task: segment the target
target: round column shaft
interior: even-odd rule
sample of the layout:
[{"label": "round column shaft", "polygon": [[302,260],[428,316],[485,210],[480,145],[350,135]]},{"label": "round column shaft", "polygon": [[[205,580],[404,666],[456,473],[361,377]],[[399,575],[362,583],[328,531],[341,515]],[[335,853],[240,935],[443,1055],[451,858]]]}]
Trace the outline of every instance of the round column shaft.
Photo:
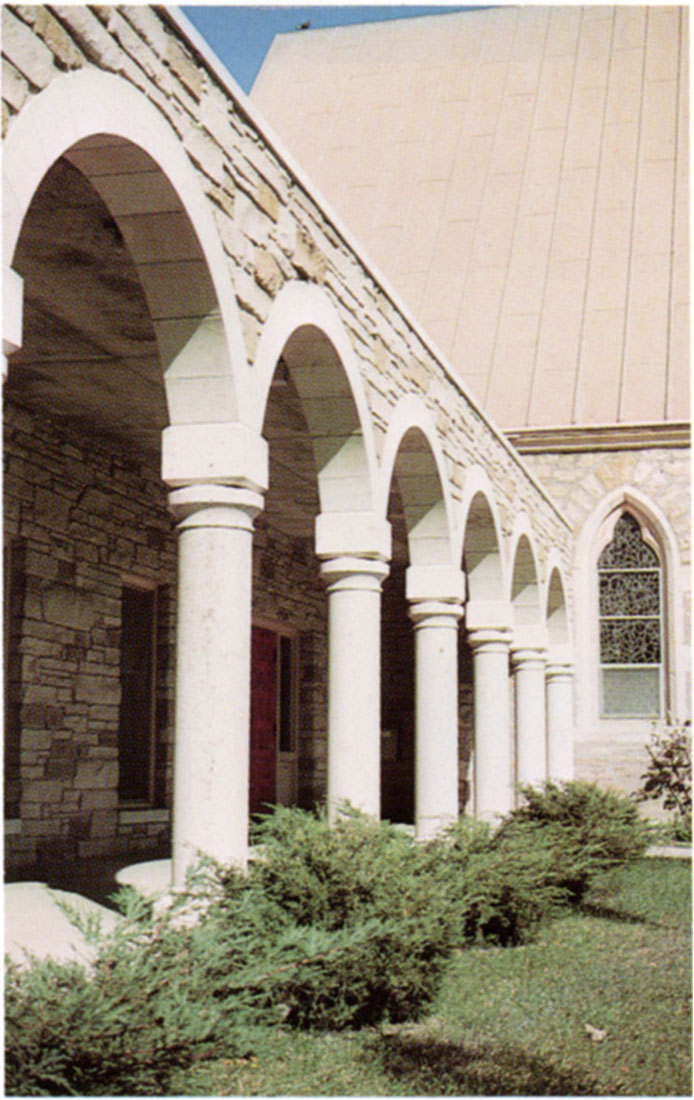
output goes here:
[{"label": "round column shaft", "polygon": [[480,629],[470,632],[468,641],[473,651],[474,698],[474,772],[476,817],[485,820],[491,820],[508,812],[514,806],[513,787],[510,718],[509,657],[510,633],[504,630]]},{"label": "round column shaft", "polygon": [[550,660],[546,669],[546,699],[548,755],[548,775],[551,780],[571,780],[573,776],[573,668],[570,662],[554,662]]},{"label": "round column shaft", "polygon": [[516,776],[518,784],[536,786],[543,783],[547,777],[546,716],[545,703],[545,675],[546,653],[541,648],[513,649],[511,656],[515,697],[516,746]]},{"label": "round column shaft", "polygon": [[409,613],[414,623],[416,672],[415,733],[415,821],[417,838],[426,838],[435,835],[457,819],[459,810],[458,789],[458,623],[463,611],[459,604],[430,600],[421,600],[411,604]]},{"label": "round column shaft", "polygon": [[193,485],[170,493],[170,506],[179,518],[176,700],[173,837],[173,886],[183,885],[186,872],[201,851],[222,862],[246,866],[248,842],[250,674],[253,519],[262,508],[262,496],[250,490],[216,485]]},{"label": "round column shaft", "polygon": [[327,584],[328,600],[328,814],[334,819],[341,804],[347,802],[376,818],[380,815],[380,648],[381,584],[389,571],[385,562],[352,556],[322,561],[321,570]]}]

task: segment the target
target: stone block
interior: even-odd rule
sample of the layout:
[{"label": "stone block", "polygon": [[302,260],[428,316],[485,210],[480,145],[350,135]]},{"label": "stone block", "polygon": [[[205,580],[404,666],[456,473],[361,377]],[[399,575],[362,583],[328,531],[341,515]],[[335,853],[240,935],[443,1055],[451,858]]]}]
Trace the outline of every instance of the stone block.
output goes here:
[{"label": "stone block", "polygon": [[110,517],[113,506],[113,501],[111,496],[107,492],[98,490],[93,488],[88,488],[82,495],[79,504],[81,513],[105,518]]},{"label": "stone block", "polygon": [[34,27],[51,51],[60,67],[66,69],[73,69],[81,67],[84,63],[84,58],[64,28],[45,7],[37,6]]},{"label": "stone block", "polygon": [[13,14],[4,5],[2,15],[2,45],[3,53],[34,87],[44,88],[56,73],[51,50],[35,36],[29,26]]},{"label": "stone block", "polygon": [[41,703],[54,704],[56,701],[56,689],[52,686],[47,686],[43,684],[36,684],[28,686],[24,692],[24,699],[25,705],[36,703]]},{"label": "stone block", "polygon": [[92,839],[78,842],[78,858],[85,859],[101,856],[112,856],[114,853],[112,838],[108,838]]},{"label": "stone block", "polygon": [[87,58],[103,68],[116,72],[120,71],[122,56],[117,44],[98,18],[85,6],[66,6],[58,5],[52,9],[69,31],[75,43]]},{"label": "stone block", "polygon": [[75,700],[83,702],[104,705],[120,705],[120,683],[118,678],[111,676],[101,675],[79,674],[75,680]]},{"label": "stone block", "polygon": [[118,763],[114,760],[85,760],[78,763],[76,773],[76,786],[83,791],[98,789],[116,789],[118,782]]},{"label": "stone block", "polygon": [[[256,203],[255,185],[246,185],[247,189],[237,190],[235,201],[235,221],[241,231],[253,244],[267,245],[273,228],[273,223],[264,210]],[[238,186],[243,187],[242,182]]]},{"label": "stone block", "polygon": [[27,554],[26,570],[27,574],[46,579],[56,579],[58,572],[58,564],[56,558],[50,555],[32,550],[29,550]]},{"label": "stone block", "polygon": [[326,257],[322,254],[315,244],[310,234],[306,229],[300,228],[297,232],[297,237],[291,259],[292,264],[300,276],[320,284],[324,283],[328,264]]},{"label": "stone block", "polygon": [[169,36],[159,16],[148,6],[130,5],[120,10],[124,17],[136,30],[141,37],[152,49],[155,53],[161,57],[165,55]]},{"label": "stone block", "polygon": [[168,36],[165,60],[171,71],[196,100],[199,101],[202,93],[203,83],[203,69],[183,48],[173,37]]},{"label": "stone block", "polygon": [[60,779],[73,780],[76,773],[78,750],[76,746],[69,742],[54,741],[46,765],[46,779]]},{"label": "stone block", "polygon": [[207,193],[214,203],[230,218],[234,218],[234,199],[232,194],[224,187],[215,184],[211,182],[208,186]]},{"label": "stone block", "polygon": [[[52,731],[42,728],[36,729],[23,729],[21,738],[22,750],[25,761],[30,753],[40,753],[49,750],[52,742]],[[22,719],[25,725],[31,724]],[[23,708],[23,711],[29,710],[31,708]],[[41,727],[42,723],[36,723]]]},{"label": "stone block", "polygon": [[114,837],[117,831],[117,809],[111,809],[109,810],[96,810],[92,813],[91,817],[90,838],[94,839]]},{"label": "stone block", "polygon": [[3,59],[2,64],[2,97],[15,112],[20,110],[29,95],[29,85],[26,79],[19,73],[15,67]]},{"label": "stone block", "polygon": [[279,200],[277,195],[271,187],[264,181],[260,180],[256,188],[255,197],[256,204],[276,223],[279,215]]},{"label": "stone block", "polygon": [[80,807],[83,811],[99,810],[100,811],[113,810],[117,809],[118,803],[118,795],[115,787],[105,788],[86,790],[80,793],[79,803]]},{"label": "stone block", "polygon": [[93,593],[67,585],[55,584],[45,589],[43,595],[43,608],[45,621],[53,623],[76,630],[89,631],[94,624],[96,613]]},{"label": "stone block", "polygon": [[63,784],[61,780],[57,779],[36,779],[24,782],[22,790],[22,803],[54,804],[59,802],[62,794]]},{"label": "stone block", "polygon": [[271,253],[263,249],[257,248],[254,255],[254,271],[255,279],[261,287],[274,297],[282,287],[285,281],[284,276],[279,265]]},{"label": "stone block", "polygon": [[67,823],[67,835],[70,840],[85,840],[89,838],[91,834],[91,815],[81,814],[76,816],[71,816]]},{"label": "stone block", "polygon": [[228,150],[233,140],[233,130],[230,120],[229,113],[231,105],[224,95],[219,93],[214,85],[210,84],[209,79],[205,79],[206,86],[200,105],[200,122],[219,146]]}]

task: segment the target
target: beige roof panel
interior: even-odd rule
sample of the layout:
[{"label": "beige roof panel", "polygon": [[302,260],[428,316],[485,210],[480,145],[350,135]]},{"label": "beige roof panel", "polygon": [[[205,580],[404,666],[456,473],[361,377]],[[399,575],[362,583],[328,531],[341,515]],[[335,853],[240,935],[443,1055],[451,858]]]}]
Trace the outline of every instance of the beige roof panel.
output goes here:
[{"label": "beige roof panel", "polygon": [[688,8],[599,6],[505,7],[280,35],[274,40],[251,96],[369,252],[491,414],[507,428],[683,420],[689,416]]}]

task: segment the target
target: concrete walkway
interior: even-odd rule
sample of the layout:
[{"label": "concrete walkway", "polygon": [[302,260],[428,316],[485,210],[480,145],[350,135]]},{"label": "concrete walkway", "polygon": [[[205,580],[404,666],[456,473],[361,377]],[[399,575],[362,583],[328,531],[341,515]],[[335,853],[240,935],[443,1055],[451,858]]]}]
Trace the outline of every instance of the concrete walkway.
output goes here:
[{"label": "concrete walkway", "polygon": [[687,859],[691,860],[692,856],[692,847],[684,845],[653,845],[648,848],[645,855],[650,858],[662,858]]},{"label": "concrete walkway", "polygon": [[84,936],[72,923],[63,906],[68,905],[82,916],[98,918],[103,931],[111,931],[120,918],[117,913],[79,894],[49,888],[44,882],[21,882],[5,885],[3,895],[5,942],[5,952],[18,964],[27,963],[32,956],[39,958],[51,957],[62,962],[77,961],[88,966],[93,958],[93,949],[86,941]]}]

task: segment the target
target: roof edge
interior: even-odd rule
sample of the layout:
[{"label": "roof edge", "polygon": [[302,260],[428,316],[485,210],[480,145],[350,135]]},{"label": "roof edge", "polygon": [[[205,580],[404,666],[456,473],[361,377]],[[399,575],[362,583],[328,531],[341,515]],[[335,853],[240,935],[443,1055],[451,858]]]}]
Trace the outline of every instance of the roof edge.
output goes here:
[{"label": "roof edge", "polygon": [[551,452],[608,451],[639,449],[686,448],[691,445],[691,424],[687,421],[647,422],[629,424],[575,425],[550,427],[509,429],[507,435],[520,454],[531,454]]}]

